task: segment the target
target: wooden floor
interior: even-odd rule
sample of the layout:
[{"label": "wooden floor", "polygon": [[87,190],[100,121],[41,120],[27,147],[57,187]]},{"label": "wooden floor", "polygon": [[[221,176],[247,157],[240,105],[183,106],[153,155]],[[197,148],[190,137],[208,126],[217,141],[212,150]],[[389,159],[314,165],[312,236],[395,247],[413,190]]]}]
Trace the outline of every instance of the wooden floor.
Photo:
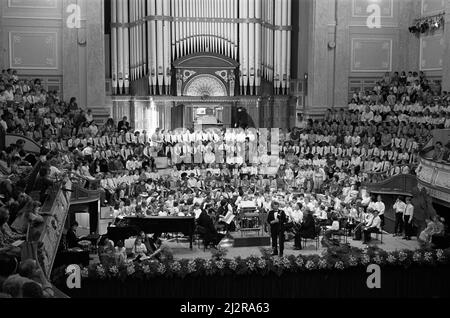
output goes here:
[{"label": "wooden floor", "polygon": [[[168,247],[172,252],[175,258],[181,259],[182,258],[192,259],[197,258],[202,258],[209,259],[211,256],[211,249],[204,250],[202,245],[194,244],[193,249],[189,249],[189,243],[183,239],[179,239],[178,243],[172,240],[164,241],[163,245]],[[407,241],[389,234],[383,234],[383,243],[373,239],[370,245],[376,245],[386,251],[391,251],[407,249],[412,250],[419,248],[419,244],[414,238]],[[224,238],[220,244],[220,245],[228,250],[226,257],[231,258],[240,256],[244,258],[250,256],[261,256],[260,247],[233,247],[231,240]],[[293,245],[293,240],[285,243],[285,248],[284,255],[297,255],[302,254],[306,255],[313,254],[320,254],[325,250],[319,242],[319,247],[316,251],[315,242],[309,240],[306,247],[302,250],[294,250]],[[348,242],[352,246],[363,249],[367,247],[367,245],[362,244],[362,241],[355,241],[348,237]],[[262,248],[270,248],[270,246],[266,246]]]}]

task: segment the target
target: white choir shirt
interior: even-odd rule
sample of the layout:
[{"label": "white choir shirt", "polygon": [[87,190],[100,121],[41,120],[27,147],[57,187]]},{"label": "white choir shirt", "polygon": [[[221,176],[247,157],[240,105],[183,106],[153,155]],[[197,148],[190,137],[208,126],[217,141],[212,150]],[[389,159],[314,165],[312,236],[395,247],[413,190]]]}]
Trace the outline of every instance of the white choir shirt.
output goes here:
[{"label": "white choir shirt", "polygon": [[404,211],[404,216],[413,216],[414,208],[414,206],[410,203],[409,202],[406,206],[405,213]]},{"label": "white choir shirt", "polygon": [[396,202],[393,207],[396,213],[401,213],[403,214],[406,210],[406,203],[404,203],[404,202],[400,200]]},{"label": "white choir shirt", "polygon": [[92,155],[93,151],[93,149],[92,148],[88,146],[89,147],[84,148],[82,152],[83,156],[85,156]]}]

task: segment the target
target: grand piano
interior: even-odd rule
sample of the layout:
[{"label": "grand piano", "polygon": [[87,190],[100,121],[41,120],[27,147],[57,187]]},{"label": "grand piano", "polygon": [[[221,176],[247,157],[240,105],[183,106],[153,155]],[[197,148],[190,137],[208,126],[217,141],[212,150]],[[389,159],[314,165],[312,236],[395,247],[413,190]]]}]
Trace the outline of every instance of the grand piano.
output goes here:
[{"label": "grand piano", "polygon": [[125,240],[130,237],[138,235],[140,231],[144,231],[146,234],[177,233],[182,233],[189,237],[190,247],[192,249],[193,236],[195,231],[195,217],[163,216],[165,217],[157,216],[152,216],[150,217],[125,217],[116,221],[114,225],[107,228],[107,236],[116,243],[120,240]]}]

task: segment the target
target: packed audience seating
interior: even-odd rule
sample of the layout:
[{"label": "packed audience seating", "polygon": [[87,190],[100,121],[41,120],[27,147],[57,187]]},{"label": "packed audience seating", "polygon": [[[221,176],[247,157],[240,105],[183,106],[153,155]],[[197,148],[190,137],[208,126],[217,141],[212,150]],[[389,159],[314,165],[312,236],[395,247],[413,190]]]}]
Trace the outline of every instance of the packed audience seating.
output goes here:
[{"label": "packed audience seating", "polygon": [[[0,164],[1,201],[3,217],[0,244],[6,255],[15,256],[4,260],[10,264],[18,261],[18,250],[10,244],[24,237],[28,226],[40,221],[39,206],[45,202],[48,190],[61,175],[68,173],[74,181],[103,192],[102,204],[110,206],[116,220],[129,215],[194,216],[206,245],[217,245],[219,234],[215,229],[234,230],[240,223],[227,221],[230,214],[237,215],[249,201],[263,214],[270,210],[273,201],[279,202],[289,217],[290,231],[295,238],[295,248],[302,249],[301,239],[317,237],[321,231],[327,244],[331,244],[333,235],[345,230],[346,234],[363,236],[368,243],[371,232],[382,233],[385,207],[382,201],[367,194],[361,198],[360,187],[363,182],[377,182],[395,175],[414,173],[418,162],[418,153],[430,138],[433,129],[450,127],[450,94],[432,91],[424,75],[386,74],[371,92],[355,92],[348,109],[328,109],[323,120],[301,120],[299,126],[286,131],[247,128],[222,130],[214,129],[198,131],[181,130],[167,131],[157,129],[154,133],[133,131],[126,117],[116,124],[111,117],[101,128],[95,124],[91,111],[80,109],[73,97],[69,103],[60,100],[57,92],[47,92],[38,81],[22,81],[14,70],[1,71],[0,94],[1,129],[8,133],[22,134],[42,145],[41,153],[36,155],[25,153],[22,142],[8,147],[1,153]],[[21,264],[32,268],[24,277],[13,265],[8,273],[2,272],[0,276],[13,275],[3,283],[3,291],[15,296],[25,296],[29,282],[22,279],[32,272],[39,272],[37,264]],[[144,232],[131,251],[138,256],[155,253],[160,242],[158,236],[149,239]],[[119,261],[125,261],[124,244],[104,239],[100,251],[101,255],[120,254]],[[407,239],[415,235],[405,218],[410,203],[406,202],[395,232]],[[24,178],[32,173],[39,170],[33,190],[39,190],[38,198],[26,194]],[[439,219],[435,219],[421,239],[427,244],[440,228]],[[167,167],[158,169],[156,160],[161,157],[167,158]],[[43,281],[34,280],[40,283],[42,294],[46,295],[47,287]],[[209,218],[215,226],[210,228],[201,222]],[[436,159],[448,160],[448,152]],[[15,290],[11,291],[8,280],[12,280]],[[77,244],[77,238],[71,237],[72,243]]]}]

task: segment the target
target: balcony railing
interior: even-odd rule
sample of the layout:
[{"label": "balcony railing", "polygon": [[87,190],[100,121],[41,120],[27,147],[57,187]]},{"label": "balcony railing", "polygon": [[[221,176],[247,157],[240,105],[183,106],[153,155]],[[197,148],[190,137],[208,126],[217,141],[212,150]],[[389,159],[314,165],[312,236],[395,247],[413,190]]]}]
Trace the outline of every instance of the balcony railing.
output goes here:
[{"label": "balcony railing", "polygon": [[67,177],[54,185],[50,191],[49,195],[41,210],[45,214],[43,224],[35,229],[32,236],[36,238],[40,245],[39,253],[41,265],[47,277],[50,277],[53,264],[58,248],[68,213],[70,204],[72,183]]},{"label": "balcony railing", "polygon": [[418,187],[420,188],[425,187],[431,196],[446,202],[450,202],[450,163],[446,162],[438,162],[434,161],[428,157],[426,152],[421,153],[419,166],[417,170]]}]

